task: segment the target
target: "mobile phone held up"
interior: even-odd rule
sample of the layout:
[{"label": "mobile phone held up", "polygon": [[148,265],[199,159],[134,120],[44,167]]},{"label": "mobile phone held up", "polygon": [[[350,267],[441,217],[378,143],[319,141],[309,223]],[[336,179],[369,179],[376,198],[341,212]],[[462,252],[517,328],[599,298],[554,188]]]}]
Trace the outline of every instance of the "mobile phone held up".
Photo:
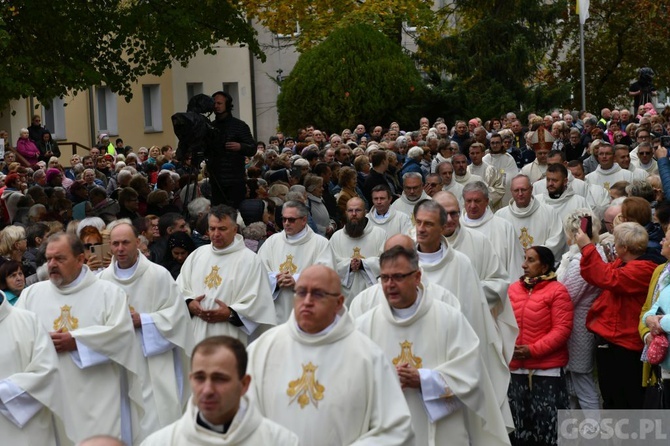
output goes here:
[{"label": "mobile phone held up", "polygon": [[593,235],[592,222],[592,217],[590,216],[585,216],[580,218],[580,224],[581,230],[590,238],[588,239],[592,239]]}]

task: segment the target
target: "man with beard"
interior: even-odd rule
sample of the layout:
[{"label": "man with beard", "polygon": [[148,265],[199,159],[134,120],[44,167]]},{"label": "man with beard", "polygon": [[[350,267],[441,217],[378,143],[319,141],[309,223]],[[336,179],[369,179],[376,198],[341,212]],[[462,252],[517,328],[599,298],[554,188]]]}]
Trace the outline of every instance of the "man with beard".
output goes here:
[{"label": "man with beard", "polygon": [[479,181],[484,182],[483,178],[478,175],[470,173],[468,169],[468,159],[464,154],[458,153],[454,154],[451,160],[454,169],[455,181],[459,184],[463,186],[469,183]]},{"label": "man with beard", "polygon": [[[385,301],[357,319],[356,323],[359,330],[369,336],[392,359],[410,410],[417,445],[448,444],[467,446],[471,444],[501,445],[510,444],[500,410],[494,402],[495,392],[480,358],[480,341],[469,323],[459,310],[436,299],[422,284],[417,253],[414,249],[396,246],[384,252],[380,258],[380,279]],[[435,327],[441,327],[436,333]]]},{"label": "man with beard", "polygon": [[513,199],[508,206],[497,211],[495,215],[511,223],[515,230],[517,239],[524,251],[530,247],[539,245],[547,247],[553,252],[556,259],[560,258],[567,249],[561,221],[556,213],[550,208],[536,200],[532,195],[532,186],[530,180],[527,176],[519,174],[512,181],[512,189]]},{"label": "man with beard", "polygon": [[121,438],[128,444],[137,444],[143,437],[138,418],[143,411],[141,381],[141,355],[136,339],[127,298],[123,290],[110,282],[98,279],[84,263],[84,245],[75,235],[58,233],[51,236],[47,242],[46,253],[49,281],[37,283],[25,289],[17,302],[17,307],[32,311],[49,334],[58,355],[59,385],[63,394],[63,426],[57,426],[61,445],[71,445],[95,434],[106,434]]},{"label": "man with beard", "polygon": [[465,185],[463,194],[465,205],[465,214],[461,225],[478,231],[490,240],[495,250],[511,278],[520,277],[523,273],[521,266],[524,259],[523,250],[516,236],[514,228],[511,223],[493,214],[489,207],[488,188],[484,182],[476,182]]},{"label": "man with beard", "polygon": [[406,214],[391,208],[391,202],[392,198],[391,191],[388,186],[382,185],[377,185],[372,190],[371,199],[373,207],[367,215],[370,224],[380,227],[386,232],[387,238],[399,233],[407,233],[412,227],[412,223],[410,217]]},{"label": "man with beard", "polygon": [[421,174],[416,172],[409,172],[402,176],[403,186],[403,192],[400,198],[391,205],[391,208],[404,213],[409,216],[412,215],[415,204],[421,200],[430,198],[423,189],[423,178]]},{"label": "man with beard", "polygon": [[447,228],[449,216],[441,205],[431,200],[423,200],[415,207],[415,212],[417,249],[421,268],[427,282],[435,283],[448,289],[458,298],[463,313],[480,338],[482,347],[481,354],[491,378],[494,382],[497,404],[503,414],[507,426],[512,427],[511,413],[508,406],[506,394],[509,381],[509,372],[505,358],[503,340],[499,334],[476,270],[466,255],[449,245],[443,235]]},{"label": "man with beard", "polygon": [[607,190],[615,183],[619,181],[623,181],[632,182],[632,173],[615,163],[613,147],[608,143],[602,141],[598,148],[597,161],[598,159],[598,166],[596,170],[586,175],[586,182],[590,184],[600,186]]},{"label": "man with beard", "polygon": [[575,193],[568,183],[568,171],[564,165],[560,163],[550,163],[547,169],[545,183],[545,193],[536,194],[535,199],[539,202],[553,208],[556,213],[562,222],[565,217],[577,209],[584,208],[589,208],[587,201],[584,197]]},{"label": "man with beard", "polygon": [[315,233],[307,224],[309,209],[303,203],[296,201],[287,201],[281,209],[284,230],[269,237],[258,250],[258,256],[268,273],[270,281],[270,289],[273,298],[278,324],[284,323],[288,319],[293,306],[293,298],[295,282],[305,268],[311,265],[320,264],[332,267],[335,263],[332,251],[326,238]]},{"label": "man with beard", "polygon": [[346,298],[345,302],[347,306],[358,293],[376,282],[378,274],[378,256],[381,254],[386,237],[385,231],[373,224],[365,217],[365,206],[362,199],[356,197],[349,200],[346,207],[346,222],[345,227],[335,232],[330,240],[330,244],[336,260],[336,270],[340,278],[343,288],[343,293]]},{"label": "man with beard", "polygon": [[[489,193],[493,207],[497,206],[505,193],[505,189],[502,178],[494,167],[484,162],[483,158],[485,154],[485,146],[479,143],[475,143],[470,146],[469,151],[471,163],[466,169],[471,174],[482,178],[485,183],[489,186]],[[492,134],[490,144],[497,147],[502,144],[502,137],[498,134]],[[456,196],[462,198],[462,191],[458,193],[451,191]]]}]

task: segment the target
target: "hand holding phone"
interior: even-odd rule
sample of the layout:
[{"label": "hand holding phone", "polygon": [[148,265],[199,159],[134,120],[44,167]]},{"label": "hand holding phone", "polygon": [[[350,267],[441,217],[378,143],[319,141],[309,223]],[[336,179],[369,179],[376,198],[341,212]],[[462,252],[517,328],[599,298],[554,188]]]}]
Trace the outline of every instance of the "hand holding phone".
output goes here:
[{"label": "hand holding phone", "polygon": [[590,238],[588,239],[592,239],[593,235],[592,222],[592,217],[590,216],[585,216],[580,218],[580,224],[581,230]]}]

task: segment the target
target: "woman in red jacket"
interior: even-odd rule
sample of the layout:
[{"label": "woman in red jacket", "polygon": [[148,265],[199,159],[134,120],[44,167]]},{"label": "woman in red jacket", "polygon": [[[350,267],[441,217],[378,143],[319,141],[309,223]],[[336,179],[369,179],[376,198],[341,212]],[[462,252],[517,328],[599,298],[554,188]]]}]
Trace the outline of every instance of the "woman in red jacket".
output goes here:
[{"label": "woman in red jacket", "polygon": [[516,430],[509,436],[513,445],[555,445],[557,441],[557,410],[569,408],[569,400],[563,368],[568,362],[567,344],[573,326],[573,306],[566,288],[556,280],[554,269],[555,261],[552,251],[544,246],[534,246],[526,250],[523,268],[524,276],[510,286],[508,293],[515,314],[519,329],[513,358],[510,364],[511,380],[508,395]]},{"label": "woman in red jacket", "polygon": [[598,378],[604,409],[643,409],[644,390],[642,386],[642,374],[643,364],[640,360],[643,344],[638,331],[641,308],[645,301],[650,281],[657,264],[653,257],[647,254],[648,234],[644,227],[634,222],[625,222],[614,227],[614,236],[617,259],[612,263],[605,263],[585,233],[579,230],[575,239],[582,252],[582,258],[580,262],[581,274],[585,281],[603,290],[601,294],[593,303],[587,315],[586,328],[597,335],[596,359]]}]

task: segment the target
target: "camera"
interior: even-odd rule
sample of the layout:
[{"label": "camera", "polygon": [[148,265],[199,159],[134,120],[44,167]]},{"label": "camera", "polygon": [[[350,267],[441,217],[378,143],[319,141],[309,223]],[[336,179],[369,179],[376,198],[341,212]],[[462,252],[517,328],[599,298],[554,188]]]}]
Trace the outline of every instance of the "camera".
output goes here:
[{"label": "camera", "polygon": [[186,112],[173,114],[171,118],[175,135],[179,140],[176,152],[177,159],[183,163],[186,159],[191,158],[191,166],[199,166],[202,161],[206,161],[211,156],[216,153],[217,149],[225,145],[226,137],[220,130],[213,126],[208,116],[214,112],[214,101],[212,97],[199,93],[189,100]]},{"label": "camera", "polygon": [[661,136],[660,141],[662,146],[670,150],[670,136]]}]

